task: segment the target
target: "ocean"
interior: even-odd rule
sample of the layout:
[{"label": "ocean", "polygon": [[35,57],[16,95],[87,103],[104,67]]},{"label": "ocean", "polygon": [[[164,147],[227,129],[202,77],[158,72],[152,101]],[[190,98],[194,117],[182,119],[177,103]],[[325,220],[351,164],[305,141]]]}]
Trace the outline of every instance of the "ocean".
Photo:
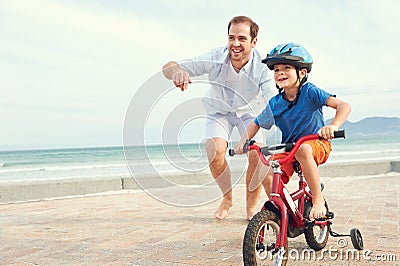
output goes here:
[{"label": "ocean", "polygon": [[[0,182],[11,181],[29,181],[77,178],[127,177],[131,175],[151,173],[172,174],[208,172],[208,163],[204,145],[200,144],[182,144],[180,145],[159,145],[137,146],[126,149],[122,147],[100,147],[55,149],[21,150],[0,151]],[[332,145],[333,150],[327,163],[352,162],[374,160],[400,160],[400,136],[390,137],[356,137],[333,140]],[[232,158],[227,155],[228,161],[234,160],[240,163],[246,164],[246,156],[237,156]]]}]

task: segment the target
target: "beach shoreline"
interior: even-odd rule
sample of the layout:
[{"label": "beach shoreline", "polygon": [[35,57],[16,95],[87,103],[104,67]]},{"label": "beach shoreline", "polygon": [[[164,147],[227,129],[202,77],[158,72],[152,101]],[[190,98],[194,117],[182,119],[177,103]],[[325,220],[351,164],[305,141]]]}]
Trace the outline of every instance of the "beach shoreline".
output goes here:
[{"label": "beach shoreline", "polygon": [[[213,182],[211,175],[208,173],[184,173],[178,174],[160,176],[142,175],[140,177],[124,176],[117,176],[105,178],[81,178],[41,180],[33,181],[6,181],[0,182],[0,204],[3,204],[28,201],[34,201],[52,198],[83,195],[113,191],[132,190],[143,190],[143,187],[153,189],[171,187],[177,185],[186,185],[199,186]],[[366,176],[382,174],[393,172],[400,172],[400,161],[369,161],[367,162],[331,163],[320,166],[319,170],[321,178],[327,177]],[[241,170],[233,170],[234,184],[243,184],[245,173],[243,169]],[[145,180],[144,184],[141,180]]]}]

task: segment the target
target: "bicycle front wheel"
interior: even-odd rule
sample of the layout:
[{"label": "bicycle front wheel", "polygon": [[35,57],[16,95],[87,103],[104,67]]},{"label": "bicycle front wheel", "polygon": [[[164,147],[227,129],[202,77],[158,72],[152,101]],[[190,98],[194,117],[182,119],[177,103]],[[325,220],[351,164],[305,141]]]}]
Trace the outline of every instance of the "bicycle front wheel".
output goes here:
[{"label": "bicycle front wheel", "polygon": [[280,220],[276,214],[267,210],[259,212],[252,218],[247,227],[243,242],[243,259],[244,265],[285,265],[287,258],[287,243],[283,250],[276,250],[276,241],[280,231]]}]

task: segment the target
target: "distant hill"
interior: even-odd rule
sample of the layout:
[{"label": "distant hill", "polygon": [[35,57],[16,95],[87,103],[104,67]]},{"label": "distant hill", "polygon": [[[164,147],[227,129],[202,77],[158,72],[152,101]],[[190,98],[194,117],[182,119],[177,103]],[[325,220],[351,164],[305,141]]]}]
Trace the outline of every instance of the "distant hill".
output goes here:
[{"label": "distant hill", "polygon": [[[400,117],[368,117],[357,122],[353,122],[347,121],[343,124],[341,128],[346,129],[346,136],[400,136]],[[330,119],[326,121],[327,125],[333,119]]]}]

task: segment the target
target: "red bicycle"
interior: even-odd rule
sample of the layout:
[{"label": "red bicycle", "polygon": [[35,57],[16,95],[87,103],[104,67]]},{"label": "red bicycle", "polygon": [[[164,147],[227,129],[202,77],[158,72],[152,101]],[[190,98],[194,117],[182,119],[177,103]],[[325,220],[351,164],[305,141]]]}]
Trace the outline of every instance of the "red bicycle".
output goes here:
[{"label": "red bicycle", "polygon": [[[356,228],[351,229],[350,234],[339,234],[332,231],[331,227],[334,213],[329,210],[327,202],[325,200],[325,206],[327,210],[325,217],[310,221],[309,216],[312,206],[312,195],[304,179],[300,165],[295,159],[295,155],[302,143],[308,140],[314,140],[319,138],[318,134],[301,137],[296,143],[279,144],[262,147],[255,145],[255,141],[246,141],[243,151],[246,152],[252,150],[257,151],[260,159],[265,165],[272,167],[273,171],[272,192],[260,211],[254,215],[247,226],[243,241],[243,259],[244,265],[285,265],[287,261],[287,237],[294,238],[304,233],[306,241],[309,247],[317,251],[324,248],[328,240],[329,234],[334,237],[350,236],[353,245],[356,250],[363,250],[363,241],[360,231]],[[282,179],[281,164],[292,164],[299,177],[299,189],[290,194]],[[276,160],[268,161],[265,156],[281,153],[289,152],[286,157]],[[345,138],[344,130],[335,132],[335,138]],[[229,155],[234,156],[234,149],[229,149]],[[322,183],[320,188],[323,189]]]}]

